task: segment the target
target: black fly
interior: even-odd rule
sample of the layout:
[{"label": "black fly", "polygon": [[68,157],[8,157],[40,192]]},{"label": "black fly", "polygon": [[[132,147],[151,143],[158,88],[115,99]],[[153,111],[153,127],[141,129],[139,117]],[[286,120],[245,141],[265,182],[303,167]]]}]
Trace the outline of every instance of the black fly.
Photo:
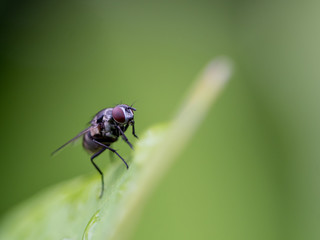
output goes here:
[{"label": "black fly", "polygon": [[97,113],[91,122],[89,127],[81,132],[76,136],[64,144],[53,152],[52,154],[54,154],[70,143],[82,136],[83,136],[83,146],[91,155],[91,161],[94,166],[101,175],[102,187],[101,191],[100,198],[103,196],[104,188],[104,177],[103,173],[99,168],[94,161],[94,159],[107,149],[114,153],[121,159],[128,169],[128,165],[124,159],[120,156],[116,150],[110,147],[113,142],[117,141],[120,135],[126,143],[133,149],[132,145],[129,141],[124,133],[131,124],[132,128],[132,135],[138,138],[135,133],[134,118],[134,112],[136,109],[130,106],[123,104],[115,106],[114,108],[108,108],[104,109]]}]

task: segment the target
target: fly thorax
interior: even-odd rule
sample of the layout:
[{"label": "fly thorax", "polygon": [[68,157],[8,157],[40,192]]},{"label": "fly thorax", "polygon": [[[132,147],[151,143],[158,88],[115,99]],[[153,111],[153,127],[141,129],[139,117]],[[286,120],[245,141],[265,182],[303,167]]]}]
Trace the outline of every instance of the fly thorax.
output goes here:
[{"label": "fly thorax", "polygon": [[105,122],[104,125],[105,126],[104,129],[105,127],[104,131],[104,135],[105,137],[114,138],[118,138],[119,134],[117,134],[118,130],[116,128],[113,124],[109,122]]}]

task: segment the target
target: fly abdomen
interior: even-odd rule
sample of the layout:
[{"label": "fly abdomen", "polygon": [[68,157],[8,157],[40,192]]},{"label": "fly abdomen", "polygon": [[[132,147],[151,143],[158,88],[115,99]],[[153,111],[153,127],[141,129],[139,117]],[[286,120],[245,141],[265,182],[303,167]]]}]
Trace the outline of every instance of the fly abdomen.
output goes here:
[{"label": "fly abdomen", "polygon": [[103,147],[101,147],[101,146],[94,142],[93,142],[90,132],[87,132],[83,137],[83,142],[82,144],[85,150],[91,154],[96,152]]},{"label": "fly abdomen", "polygon": [[112,137],[103,137],[95,135],[96,136],[92,137],[90,132],[87,132],[83,137],[83,146],[90,154],[95,153],[104,147],[94,142],[93,139],[105,145],[110,146],[113,142],[117,141],[118,138]]}]

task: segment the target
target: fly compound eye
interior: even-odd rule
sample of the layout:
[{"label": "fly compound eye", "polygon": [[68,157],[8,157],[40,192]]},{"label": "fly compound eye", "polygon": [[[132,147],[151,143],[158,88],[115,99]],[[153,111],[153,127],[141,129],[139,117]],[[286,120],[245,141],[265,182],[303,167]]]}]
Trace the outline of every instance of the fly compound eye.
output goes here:
[{"label": "fly compound eye", "polygon": [[117,107],[113,108],[112,112],[112,116],[115,121],[119,123],[125,123],[126,119],[125,114],[123,110],[123,108],[116,106]]}]

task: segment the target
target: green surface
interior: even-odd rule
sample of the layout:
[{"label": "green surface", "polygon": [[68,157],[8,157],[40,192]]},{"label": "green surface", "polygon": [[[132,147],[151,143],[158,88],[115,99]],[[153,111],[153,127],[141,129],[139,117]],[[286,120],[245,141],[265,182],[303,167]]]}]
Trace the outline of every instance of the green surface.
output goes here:
[{"label": "green surface", "polygon": [[[137,185],[137,180],[145,166],[152,157],[149,153],[158,143],[166,131],[166,126],[161,126],[148,131],[139,143],[134,157],[127,162],[130,164],[130,171],[127,170],[122,163],[114,164],[105,171],[105,183],[106,187],[104,196],[100,199],[98,196],[100,191],[100,176],[87,176],[79,177],[46,190],[20,205],[7,215],[0,225],[0,239],[27,239],[70,239],[68,240],[77,239],[89,240],[96,239],[119,239],[117,231],[123,221],[123,214],[127,215],[130,210],[130,202],[127,198],[143,194],[144,189]],[[129,214],[126,218],[130,219],[129,222],[137,218]]]},{"label": "green surface", "polygon": [[[0,225],[0,239],[49,239],[81,239],[85,240],[96,239],[129,239],[132,235],[132,231],[135,227],[145,203],[148,199],[150,194],[161,180],[198,128],[208,111],[231,76],[232,68],[230,61],[225,58],[220,58],[210,62],[194,84],[175,118],[167,124],[153,128],[147,131],[138,142],[132,160],[128,161],[130,171],[120,163],[110,166],[107,171],[103,171],[106,178],[105,184],[107,187],[104,195],[97,198],[97,178],[82,177],[50,189],[16,208],[5,217]],[[179,134],[181,138],[180,142],[175,140],[175,136]],[[190,112],[196,110],[197,114],[190,116]]]},{"label": "green surface", "polygon": [[[93,115],[101,109],[121,102],[130,104],[135,102],[137,133],[141,134],[155,123],[167,121],[175,114],[188,87],[203,65],[215,56],[225,54],[235,61],[235,73],[233,79],[186,149],[147,202],[133,239],[304,239],[320,239],[319,218],[319,168],[320,150],[319,77],[319,1],[194,1],[78,1],[32,2],[6,1],[1,4],[1,69],[0,73],[1,135],[0,187],[2,192],[0,202],[1,214],[48,186],[87,173],[96,174],[87,154],[78,145],[66,149],[54,158],[49,158],[52,151],[84,128]],[[127,160],[132,152],[122,141],[114,145]],[[100,166],[109,167],[109,154],[103,154],[97,160]]]}]

